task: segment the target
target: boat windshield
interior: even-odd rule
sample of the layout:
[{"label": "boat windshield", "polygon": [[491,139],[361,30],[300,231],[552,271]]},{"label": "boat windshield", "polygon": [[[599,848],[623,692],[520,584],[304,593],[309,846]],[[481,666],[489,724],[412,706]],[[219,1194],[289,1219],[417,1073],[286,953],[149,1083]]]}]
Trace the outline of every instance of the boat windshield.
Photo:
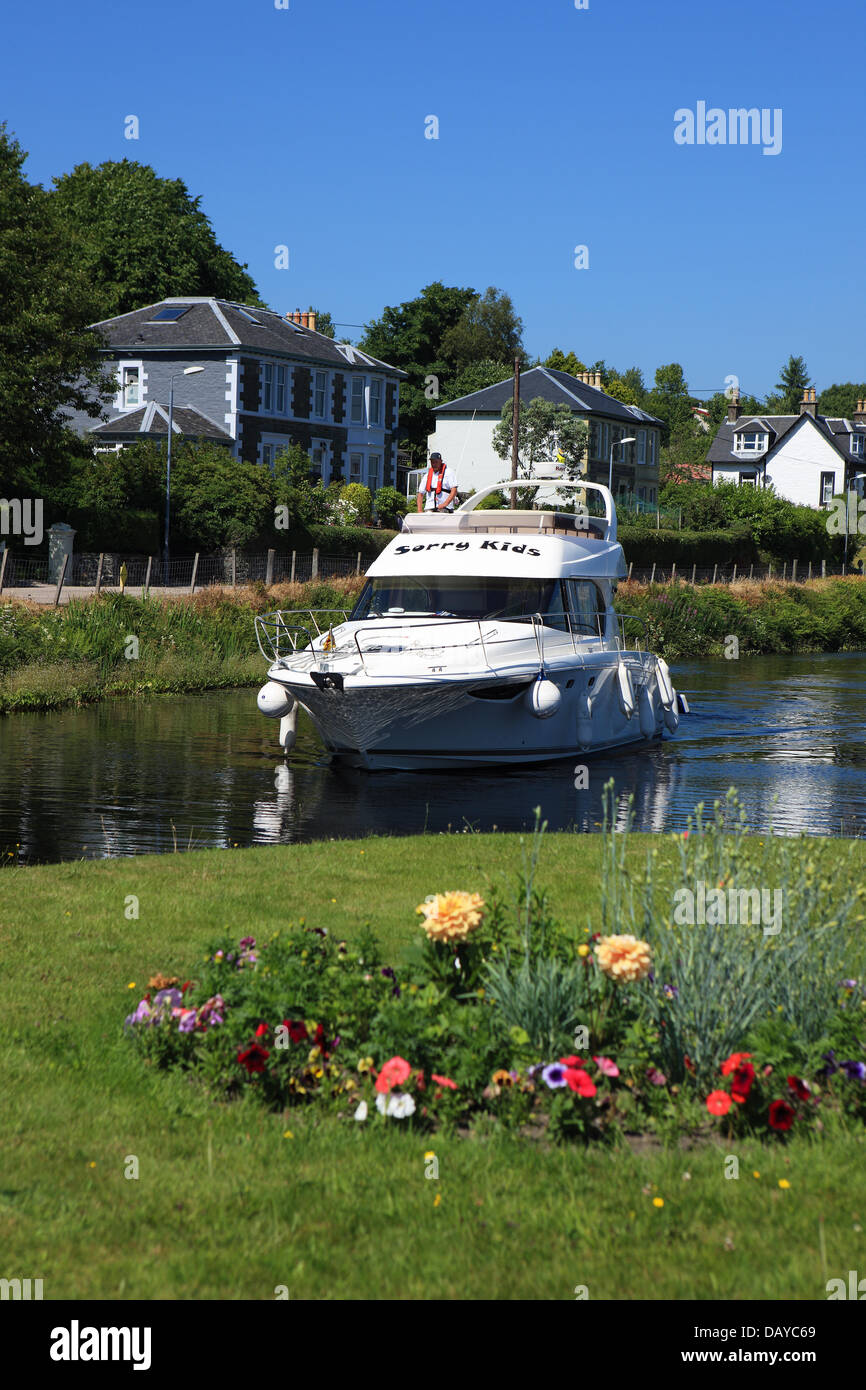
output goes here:
[{"label": "boat windshield", "polygon": [[555,579],[529,579],[483,576],[401,575],[377,577],[367,582],[351,615],[352,621],[379,618],[400,619],[407,616],[452,617],[462,619],[517,619],[541,613],[547,626],[567,629],[561,583]]}]

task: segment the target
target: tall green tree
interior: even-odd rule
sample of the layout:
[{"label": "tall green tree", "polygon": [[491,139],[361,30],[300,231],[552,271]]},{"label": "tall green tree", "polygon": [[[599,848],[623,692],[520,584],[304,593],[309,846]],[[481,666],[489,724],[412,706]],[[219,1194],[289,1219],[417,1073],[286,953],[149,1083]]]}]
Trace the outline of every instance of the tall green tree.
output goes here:
[{"label": "tall green tree", "polygon": [[837,418],[850,418],[856,408],[857,402],[866,399],[866,383],[849,383],[833,384],[822,391],[818,399],[818,411],[821,415]]},{"label": "tall green tree", "polygon": [[75,408],[97,417],[110,388],[101,370],[97,342],[85,328],[93,316],[96,303],[86,270],[74,262],[62,223],[48,195],[40,186],[30,184],[22,173],[26,154],[4,125],[0,127],[0,496],[28,495],[50,503],[66,480],[72,460],[87,448],[65,423],[63,411]]},{"label": "tall green tree", "polygon": [[448,400],[454,400],[498,383],[513,376],[513,364],[489,359],[483,359],[468,364],[454,379],[450,385]]},{"label": "tall green tree", "polygon": [[[587,447],[588,431],[586,423],[577,419],[566,404],[556,404],[538,397],[525,405],[521,403],[518,427],[518,459],[522,477],[533,478],[539,472],[551,472],[560,454],[564,460],[566,477],[575,478],[579,475]],[[493,450],[503,459],[510,459],[513,435],[513,411],[511,401],[502,406],[500,422],[495,427],[492,438]]]},{"label": "tall green tree", "polygon": [[644,408],[662,421],[662,444],[667,445],[673,435],[691,426],[694,405],[700,403],[690,397],[682,366],[678,362],[659,366],[655,374],[655,384],[647,396]]},{"label": "tall green tree", "polygon": [[575,376],[587,370],[585,364],[577,358],[574,352],[570,350],[567,354],[555,347],[545,360],[542,365],[550,369],[563,372]]},{"label": "tall green tree", "polygon": [[409,453],[416,459],[425,458],[427,437],[434,425],[433,409],[439,402],[453,397],[447,382],[457,376],[452,360],[447,359],[443,351],[443,340],[448,330],[454,327],[476,295],[472,288],[446,287],[440,280],[425,287],[415,299],[385,308],[380,318],[367,325],[359,345],[362,350],[407,372],[409,378],[400,385],[400,427]]},{"label": "tall green tree", "polygon": [[473,362],[483,359],[503,360],[513,364],[514,357],[523,355],[522,333],[523,325],[508,294],[489,286],[482,295],[477,295],[468,303],[456,324],[445,332],[442,341],[442,356],[454,369],[461,370]]},{"label": "tall green tree", "polygon": [[255,284],[248,272],[217,240],[211,223],[200,207],[201,197],[192,197],[182,180],[161,178],[150,166],[126,159],[93,166],[85,162],[55,180],[51,198],[57,216],[67,229],[69,258],[89,280],[98,296],[101,319],[136,309],[165,297],[188,295],[212,295],[230,300],[262,306]]},{"label": "tall green tree", "polygon": [[780,380],[776,385],[776,394],[767,398],[766,407],[774,413],[797,414],[802,401],[805,388],[812,384],[804,358],[791,355],[781,371]]}]

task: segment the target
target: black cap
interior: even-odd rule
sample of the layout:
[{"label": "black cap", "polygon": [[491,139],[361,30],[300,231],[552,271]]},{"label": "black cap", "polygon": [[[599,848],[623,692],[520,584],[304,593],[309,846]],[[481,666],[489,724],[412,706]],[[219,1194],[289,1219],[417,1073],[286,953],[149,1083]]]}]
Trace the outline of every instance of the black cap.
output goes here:
[{"label": "black cap", "polygon": [[442,457],[441,453],[437,452],[434,452],[430,454],[431,461],[443,458]]}]

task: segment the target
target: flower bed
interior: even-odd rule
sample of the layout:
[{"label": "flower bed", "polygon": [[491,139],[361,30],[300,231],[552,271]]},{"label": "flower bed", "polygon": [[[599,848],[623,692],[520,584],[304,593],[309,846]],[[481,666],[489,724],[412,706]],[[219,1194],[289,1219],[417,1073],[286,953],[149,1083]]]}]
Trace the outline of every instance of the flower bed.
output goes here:
[{"label": "flower bed", "polygon": [[[832,979],[837,952],[825,945],[801,976],[796,974],[800,937],[792,931],[786,958],[773,938],[728,941],[715,930],[694,933],[686,940],[652,908],[652,873],[641,886],[645,931],[568,930],[553,919],[533,880],[542,836],[538,830],[511,909],[496,896],[457,891],[434,895],[417,908],[422,927],[405,963],[387,963],[369,926],[350,945],[303,921],[264,936],[216,940],[190,980],[157,975],[124,1026],[151,1064],[189,1068],[215,1094],[227,1097],[249,1091],[274,1110],[309,1105],[335,1110],[348,1124],[409,1124],[428,1132],[442,1126],[464,1130],[516,1129],[529,1137],[603,1139],[624,1132],[760,1133],[781,1140],[796,1126],[860,1122],[866,1117],[863,989],[855,978]],[[723,845],[741,859],[744,845],[715,822],[682,839],[682,882],[710,854],[716,862]],[[749,958],[729,1008],[698,997],[718,967],[721,947]],[[611,836],[603,926],[634,924],[617,845]],[[780,1001],[801,986],[811,989],[795,1024]],[[833,919],[834,943],[859,898]]]}]

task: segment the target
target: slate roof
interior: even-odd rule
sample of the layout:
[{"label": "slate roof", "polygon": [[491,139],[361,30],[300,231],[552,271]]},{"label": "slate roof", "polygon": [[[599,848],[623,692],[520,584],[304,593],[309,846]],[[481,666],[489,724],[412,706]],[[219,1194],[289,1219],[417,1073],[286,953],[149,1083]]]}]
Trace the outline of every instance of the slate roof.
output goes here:
[{"label": "slate roof", "polygon": [[[768,459],[774,450],[789,433],[804,420],[809,420],[822,436],[832,444],[845,459],[852,462],[864,463],[864,455],[851,452],[851,433],[866,433],[866,427],[853,425],[849,420],[805,415],[791,415],[743,416],[734,423],[726,421],[722,422],[706,456],[708,463],[740,463],[746,458],[755,461]],[[733,448],[733,435],[745,430],[769,433],[768,448],[762,454],[735,452]]]},{"label": "slate roof", "polygon": [[[636,406],[626,405],[598,389],[587,385],[567,373],[544,367],[534,367],[520,374],[520,401],[527,403],[538,397],[556,404],[566,404],[574,413],[603,415],[632,425],[636,423],[660,425],[661,421]],[[489,414],[498,418],[504,404],[511,401],[513,393],[513,378],[509,377],[499,383],[435,407],[434,414],[465,413]]]},{"label": "slate roof", "polygon": [[[406,373],[347,344],[339,344],[324,335],[292,322],[275,311],[202,296],[178,296],[164,299],[136,310],[91,325],[113,351],[139,354],[150,349],[219,350],[229,351],[249,349],[261,353],[271,353],[321,364],[345,368],[373,366],[396,378],[405,378]],[[188,306],[185,313],[174,322],[154,322],[154,316],[162,309]]]},{"label": "slate roof", "polygon": [[[154,401],[133,411],[126,411],[92,428],[89,433],[102,437],[130,437],[139,435],[158,436],[168,436],[168,410]],[[192,407],[174,407],[172,414],[173,433],[196,438],[209,439],[227,443],[235,442],[229,433]]]}]

